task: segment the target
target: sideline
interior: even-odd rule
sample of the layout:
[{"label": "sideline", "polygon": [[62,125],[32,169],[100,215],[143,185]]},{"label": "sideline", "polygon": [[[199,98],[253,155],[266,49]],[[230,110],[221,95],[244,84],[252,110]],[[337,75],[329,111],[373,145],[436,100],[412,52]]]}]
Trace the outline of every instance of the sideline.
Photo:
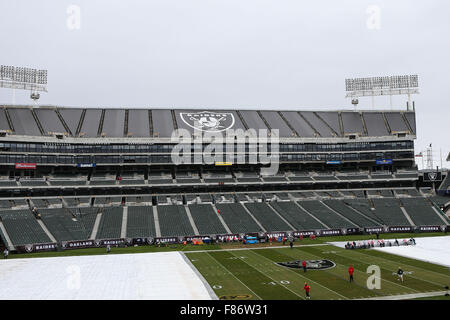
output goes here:
[{"label": "sideline", "polygon": [[399,295],[395,295],[379,297],[360,299],[354,299],[357,300],[402,300],[418,298],[432,297],[439,296],[444,296],[446,293],[446,291],[436,291],[432,292],[420,293],[409,294]]}]

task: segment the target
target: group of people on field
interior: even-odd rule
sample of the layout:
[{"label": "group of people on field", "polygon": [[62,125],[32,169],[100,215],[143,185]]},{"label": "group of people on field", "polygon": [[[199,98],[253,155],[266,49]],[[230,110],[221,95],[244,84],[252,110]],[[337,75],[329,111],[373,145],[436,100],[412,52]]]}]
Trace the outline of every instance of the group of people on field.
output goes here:
[{"label": "group of people on field", "polygon": [[371,240],[356,242],[355,241],[351,242],[347,242],[345,245],[345,249],[367,249],[377,247],[384,247],[401,246],[415,245],[416,243],[415,239],[413,238],[412,238],[408,240],[404,239],[400,242],[399,242],[396,238],[395,241],[384,240],[385,239],[377,240]]},{"label": "group of people on field", "polygon": [[[348,267],[349,281],[350,283],[354,282],[354,274],[355,270],[352,264]],[[305,298],[307,299],[311,299],[310,293],[311,289],[311,287],[306,281],[303,288],[305,292]],[[404,282],[404,272],[400,266],[395,274],[397,275],[399,281]],[[305,260],[302,260],[301,264],[304,271],[305,273],[307,269],[307,264]]]}]

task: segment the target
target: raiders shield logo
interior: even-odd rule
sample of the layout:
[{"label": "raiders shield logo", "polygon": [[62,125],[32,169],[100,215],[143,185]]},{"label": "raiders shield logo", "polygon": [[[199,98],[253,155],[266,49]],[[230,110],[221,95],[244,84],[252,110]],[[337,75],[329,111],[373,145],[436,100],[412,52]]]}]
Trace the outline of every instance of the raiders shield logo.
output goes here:
[{"label": "raiders shield logo", "polygon": [[429,180],[432,181],[436,180],[437,176],[437,173],[435,172],[429,172],[428,175]]},{"label": "raiders shield logo", "polygon": [[233,113],[222,112],[218,112],[202,111],[204,112],[193,113],[181,112],[180,116],[184,123],[193,128],[198,130],[210,132],[219,132],[224,131],[234,126],[235,121]]},{"label": "raiders shield logo", "polygon": [[[331,268],[335,267],[336,264],[332,261],[328,260],[306,260],[306,267],[307,269],[318,270],[322,270]],[[284,262],[279,262],[276,264],[290,268],[297,268],[302,269],[302,261],[304,260],[298,260],[294,261]]]},{"label": "raiders shield logo", "polygon": [[29,244],[25,245],[25,248],[26,252],[30,253],[31,252],[32,252],[34,247],[33,246],[32,244]]}]

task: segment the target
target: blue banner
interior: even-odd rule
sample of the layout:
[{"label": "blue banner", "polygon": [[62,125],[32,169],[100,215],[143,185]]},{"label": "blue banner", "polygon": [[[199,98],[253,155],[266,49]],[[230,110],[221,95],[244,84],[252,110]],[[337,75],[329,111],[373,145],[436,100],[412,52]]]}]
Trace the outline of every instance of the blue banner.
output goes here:
[{"label": "blue banner", "polygon": [[325,163],[330,164],[341,164],[341,161],[339,160],[334,160],[332,161],[328,161]]},{"label": "blue banner", "polygon": [[78,164],[77,165],[78,168],[83,168],[96,167],[96,163],[80,163]]},{"label": "blue banner", "polygon": [[391,159],[379,159],[381,160],[376,160],[376,164],[384,165],[387,164],[392,164],[393,162],[393,160]]}]

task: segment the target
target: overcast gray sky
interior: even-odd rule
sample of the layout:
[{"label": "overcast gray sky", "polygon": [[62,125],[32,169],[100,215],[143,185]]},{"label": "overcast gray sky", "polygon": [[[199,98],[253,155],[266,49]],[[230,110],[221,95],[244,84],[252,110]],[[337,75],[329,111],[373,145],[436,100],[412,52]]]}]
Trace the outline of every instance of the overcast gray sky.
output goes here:
[{"label": "overcast gray sky", "polygon": [[[2,0],[0,4],[0,64],[49,69],[49,92],[41,95],[40,104],[88,107],[154,107],[193,108],[336,109],[351,108],[350,100],[345,99],[344,79],[348,77],[418,74],[421,94],[414,97],[416,104],[417,130],[416,154],[433,142],[436,164],[440,166],[439,151],[442,150],[444,161],[450,151],[449,104],[448,100],[450,64],[450,18],[450,2],[445,0],[320,0],[310,1],[288,0],[54,0]],[[0,89],[0,103],[10,104],[13,96],[8,89]],[[16,103],[30,104],[29,92],[16,92]],[[389,98],[377,98],[376,108],[390,109]],[[405,108],[406,97],[393,98],[395,109]],[[360,109],[371,109],[371,98],[360,99]]]}]

